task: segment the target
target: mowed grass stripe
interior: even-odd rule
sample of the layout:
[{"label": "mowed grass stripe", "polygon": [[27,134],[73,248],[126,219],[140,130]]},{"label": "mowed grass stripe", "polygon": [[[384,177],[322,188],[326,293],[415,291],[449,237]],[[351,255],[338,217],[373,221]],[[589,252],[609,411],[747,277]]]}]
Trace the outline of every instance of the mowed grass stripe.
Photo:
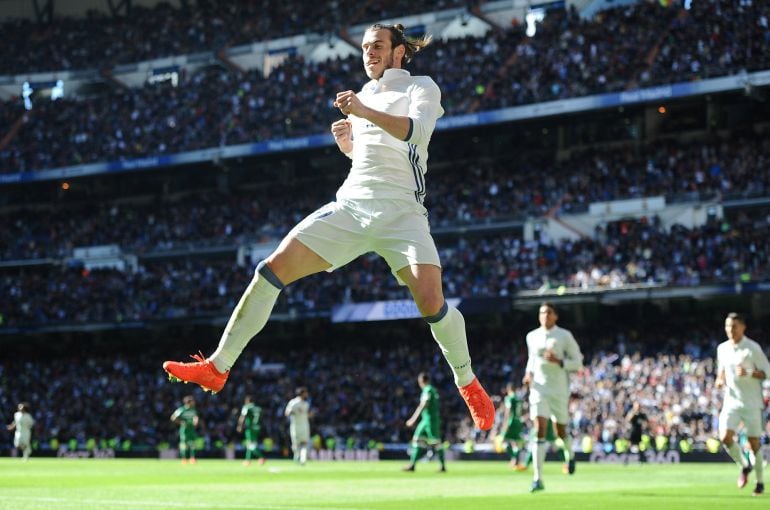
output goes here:
[{"label": "mowed grass stripe", "polygon": [[186,466],[174,461],[105,459],[52,459],[34,458],[25,464],[16,459],[2,458],[0,462],[0,509],[29,510],[60,508],[91,510],[138,508],[177,508],[238,510],[242,508],[273,510],[389,510],[415,508],[422,510],[500,510],[513,508],[625,510],[653,508],[715,510],[768,507],[766,499],[751,497],[754,480],[742,492],[736,489],[737,468],[729,464],[636,465],[629,466],[578,464],[578,472],[573,476],[562,475],[559,463],[547,463],[544,479],[546,490],[535,494],[528,493],[532,473],[513,472],[504,462],[453,462],[448,464],[449,473],[436,473],[437,463],[420,463],[415,473],[400,472],[403,462],[315,462],[301,468],[288,461],[269,461],[266,465],[245,467],[236,461],[202,460],[195,466]]}]

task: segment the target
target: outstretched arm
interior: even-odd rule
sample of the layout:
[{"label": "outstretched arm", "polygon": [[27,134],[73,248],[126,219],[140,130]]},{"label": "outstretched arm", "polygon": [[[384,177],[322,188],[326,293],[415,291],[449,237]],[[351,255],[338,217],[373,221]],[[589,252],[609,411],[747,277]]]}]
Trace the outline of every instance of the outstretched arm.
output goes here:
[{"label": "outstretched arm", "polygon": [[409,427],[415,426],[414,425],[427,404],[427,400],[422,400],[418,406],[415,410],[412,416],[407,420],[406,425]]}]

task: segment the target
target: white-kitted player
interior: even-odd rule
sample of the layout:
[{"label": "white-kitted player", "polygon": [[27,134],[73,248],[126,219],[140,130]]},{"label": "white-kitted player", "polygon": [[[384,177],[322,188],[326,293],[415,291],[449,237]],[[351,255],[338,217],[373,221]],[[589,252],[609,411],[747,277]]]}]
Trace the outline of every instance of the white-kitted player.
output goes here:
[{"label": "white-kitted player", "polygon": [[295,393],[295,397],[289,401],[285,409],[284,413],[290,420],[290,437],[292,445],[293,455],[294,461],[302,465],[306,464],[308,447],[310,436],[308,390],[304,387],[298,387]]},{"label": "white-kitted player", "polygon": [[546,442],[547,420],[552,420],[557,434],[563,441],[563,451],[568,473],[573,474],[575,470],[575,462],[571,449],[571,442],[567,436],[566,425],[568,420],[569,382],[568,373],[579,370],[583,365],[583,356],[575,339],[570,331],[556,325],[558,314],[552,303],[545,302],[540,305],[538,315],[540,327],[531,331],[527,335],[528,360],[523,383],[529,386],[529,414],[533,421],[533,427],[536,432],[536,440],[532,447],[534,475],[531,492],[543,490],[542,471],[547,447]]},{"label": "white-kitted player", "polygon": [[14,432],[14,447],[21,451],[24,462],[30,457],[32,449],[31,444],[31,437],[32,431],[35,421],[30,412],[29,407],[29,403],[22,402],[17,405],[17,410],[14,414],[14,421],[7,425],[7,429]]},{"label": "white-kitted player", "polygon": [[[770,373],[770,363],[758,343],[745,335],[746,321],[743,315],[736,313],[729,313],[725,321],[725,329],[727,340],[718,345],[717,354],[718,362],[716,384],[716,388],[724,388],[724,401],[719,417],[719,435],[726,451],[742,470],[737,482],[739,489],[746,486],[750,472],[755,470],[756,486],[753,495],[758,496],[764,492],[763,474],[764,460],[759,439],[764,429],[763,414],[765,406],[762,393],[762,382]],[[750,461],[744,456],[736,440],[735,431],[742,422],[751,448]]]}]

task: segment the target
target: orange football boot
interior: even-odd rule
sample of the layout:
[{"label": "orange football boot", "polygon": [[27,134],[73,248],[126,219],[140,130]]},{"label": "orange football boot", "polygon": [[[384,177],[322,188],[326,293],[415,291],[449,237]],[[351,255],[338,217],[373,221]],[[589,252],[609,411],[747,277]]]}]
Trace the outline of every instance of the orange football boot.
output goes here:
[{"label": "orange football boot", "polygon": [[229,371],[222,373],[219,372],[211,361],[203,357],[202,353],[190,356],[197,361],[188,363],[169,361],[163,362],[163,368],[169,375],[169,379],[174,382],[182,381],[186,383],[191,382],[199,385],[205,390],[215,393],[219,392],[225,384],[229,375]]},{"label": "orange football boot", "polygon": [[469,384],[460,388],[459,391],[470,411],[472,419],[477,427],[482,430],[488,430],[492,428],[495,416],[495,408],[493,403],[487,393],[475,377],[474,380]]}]

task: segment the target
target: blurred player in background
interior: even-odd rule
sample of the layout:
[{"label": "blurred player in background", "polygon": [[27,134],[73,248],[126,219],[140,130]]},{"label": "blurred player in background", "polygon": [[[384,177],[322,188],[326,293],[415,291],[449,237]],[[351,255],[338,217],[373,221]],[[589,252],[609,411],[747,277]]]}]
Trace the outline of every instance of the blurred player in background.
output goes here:
[{"label": "blurred player in background", "polygon": [[244,465],[250,465],[253,457],[257,458],[260,465],[265,464],[265,458],[259,447],[259,436],[261,428],[261,420],[262,408],[254,403],[254,399],[251,395],[247,395],[244,399],[244,403],[241,410],[236,429],[238,433],[243,432],[246,445],[246,449]]},{"label": "blurred player in background", "polygon": [[545,302],[539,307],[538,316],[540,327],[528,333],[526,339],[528,351],[528,360],[523,383],[529,386],[529,412],[537,438],[532,448],[534,464],[534,475],[531,492],[543,490],[542,471],[547,447],[545,437],[549,418],[555,424],[556,432],[563,442],[564,459],[568,466],[569,475],[575,472],[575,462],[571,449],[571,442],[567,434],[566,427],[568,419],[569,387],[568,373],[579,370],[582,366],[583,356],[578,345],[571,332],[556,325],[558,314],[552,303]]},{"label": "blurred player in background", "polygon": [[29,405],[27,402],[22,402],[17,405],[17,410],[14,414],[13,422],[7,425],[7,430],[14,431],[14,439],[13,443],[15,448],[21,451],[23,460],[27,461],[31,454],[32,449],[31,444],[31,434],[35,421],[30,412]]},{"label": "blurred player in background", "polygon": [[406,422],[407,427],[414,427],[420,417],[420,421],[415,430],[412,441],[412,449],[409,465],[403,468],[404,471],[415,471],[416,462],[427,454],[428,449],[437,454],[440,464],[440,472],[446,472],[445,459],[445,454],[441,439],[441,423],[439,399],[438,391],[431,384],[429,375],[421,371],[417,379],[421,391],[420,402],[412,415]]},{"label": "blurred player in background", "polygon": [[510,462],[511,467],[521,471],[526,470],[526,466],[519,461],[520,446],[524,444],[522,437],[523,425],[521,420],[522,412],[522,402],[516,392],[516,389],[513,383],[509,382],[506,386],[506,395],[503,400],[504,412],[504,422],[503,439]]},{"label": "blurred player in background", "polygon": [[[770,373],[770,364],[759,344],[745,335],[746,321],[743,315],[736,313],[729,313],[725,321],[726,340],[717,347],[717,375],[715,384],[717,388],[724,388],[724,401],[719,417],[719,435],[726,451],[741,469],[737,484],[740,489],[746,486],[750,472],[755,470],[756,486],[753,495],[758,496],[764,493],[763,471],[764,467],[764,459],[759,439],[763,432],[763,416],[765,404],[762,393],[762,382]],[[751,449],[750,460],[743,455],[736,439],[736,429],[743,423]]]},{"label": "blurred player in background", "polygon": [[199,419],[195,404],[194,396],[187,396],[183,397],[183,405],[177,408],[171,415],[170,420],[179,426],[179,449],[182,463],[196,464],[195,442],[197,438],[196,429],[198,425]]},{"label": "blurred player in background", "polygon": [[425,177],[429,143],[437,120],[444,112],[440,103],[441,91],[430,77],[410,75],[402,66],[431,41],[429,37],[415,39],[406,36],[404,26],[374,24],[364,32],[362,43],[364,69],[370,80],[359,93],[349,90],[337,93],[334,104],[346,118],[332,123],[331,130],[339,149],[352,160],[351,171],[337,193],[337,200],[324,206],[300,222],[283,240],[275,251],[257,266],[255,275],[232,314],[215,352],[205,360],[202,354],[193,356],[194,363],[164,362],[164,368],[172,378],[196,383],[213,392],[221,391],[235,361],[252,337],[262,330],[281,290],[287,285],[308,275],[341,267],[364,253],[376,252],[385,259],[398,281],[408,287],[422,316],[427,323],[453,373],[455,381],[477,427],[487,431],[494,423],[495,406],[472,371],[463,315],[455,307],[448,304],[443,295],[440,262],[423,203],[426,194]]},{"label": "blurred player in background", "polygon": [[639,400],[634,400],[632,407],[624,418],[630,427],[629,436],[630,451],[635,454],[639,454],[639,458],[642,463],[646,462],[645,454],[641,452],[640,447],[647,424],[648,418],[642,409]]},{"label": "blurred player in background", "polygon": [[283,415],[290,418],[290,436],[293,454],[293,460],[301,465],[305,464],[307,460],[307,454],[310,435],[308,391],[305,387],[298,387],[295,392],[296,396],[288,402]]}]

